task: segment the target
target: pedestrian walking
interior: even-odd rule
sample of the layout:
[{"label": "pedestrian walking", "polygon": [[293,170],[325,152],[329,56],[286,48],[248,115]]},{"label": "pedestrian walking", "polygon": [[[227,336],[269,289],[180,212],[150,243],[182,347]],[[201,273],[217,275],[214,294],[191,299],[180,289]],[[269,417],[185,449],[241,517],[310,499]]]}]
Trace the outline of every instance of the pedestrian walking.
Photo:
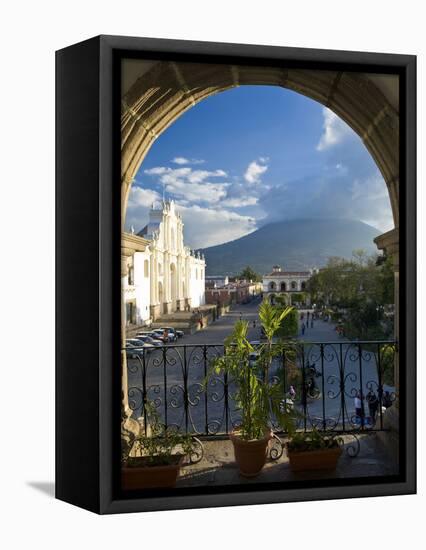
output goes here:
[{"label": "pedestrian walking", "polygon": [[356,418],[360,420],[359,421],[362,427],[364,424],[364,409],[363,405],[361,392],[358,391],[354,399],[355,412]]},{"label": "pedestrian walking", "polygon": [[371,390],[367,393],[366,399],[369,410],[369,414],[371,418],[373,425],[375,421],[379,404],[379,401],[376,394],[376,393]]},{"label": "pedestrian walking", "polygon": [[382,399],[382,403],[383,405],[386,409],[392,406],[392,399],[391,395],[389,391],[385,391]]},{"label": "pedestrian walking", "polygon": [[304,335],[305,331],[305,323],[303,322],[301,326],[302,337]]},{"label": "pedestrian walking", "polygon": [[255,330],[256,327],[256,320],[253,320],[253,321],[252,325]]},{"label": "pedestrian walking", "polygon": [[315,394],[316,384],[314,378],[313,379],[312,377],[307,380],[306,389],[307,387],[307,396],[313,399],[314,397],[315,399]]},{"label": "pedestrian walking", "polygon": [[241,322],[242,318],[242,314],[240,311],[239,315],[239,319]]},{"label": "pedestrian walking", "polygon": [[202,329],[203,329],[203,320],[201,316],[199,319],[199,328]]}]

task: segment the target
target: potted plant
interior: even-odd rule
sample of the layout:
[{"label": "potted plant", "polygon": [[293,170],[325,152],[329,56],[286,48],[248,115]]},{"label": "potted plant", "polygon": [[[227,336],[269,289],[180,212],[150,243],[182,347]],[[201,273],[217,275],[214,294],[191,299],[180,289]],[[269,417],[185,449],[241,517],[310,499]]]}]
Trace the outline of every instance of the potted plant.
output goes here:
[{"label": "potted plant", "polygon": [[225,341],[225,351],[224,356],[213,359],[211,373],[218,375],[227,373],[229,381],[236,386],[234,398],[242,419],[230,435],[234,450],[235,458],[241,475],[245,477],[253,477],[258,475],[266,462],[269,441],[272,437],[272,422],[278,423],[282,429],[289,431],[293,430],[293,414],[287,406],[283,406],[283,397],[282,385],[270,380],[270,370],[273,358],[281,354],[284,344],[272,343],[273,336],[279,328],[283,319],[293,309],[278,310],[266,300],[260,306],[259,315],[266,341],[255,347],[247,340],[248,323],[242,320],[237,322],[232,333]]},{"label": "potted plant", "polygon": [[180,468],[186,455],[190,454],[193,446],[191,435],[183,434],[172,428],[165,428],[160,421],[157,411],[152,404],[147,403],[146,407],[149,424],[149,434],[131,437],[132,443],[122,446],[123,451],[121,475],[123,490],[134,490],[141,489],[175,487]]},{"label": "potted plant", "polygon": [[335,470],[337,463],[342,452],[341,446],[343,443],[343,439],[335,433],[325,432],[321,432],[314,428],[313,430],[306,432],[296,432],[286,444],[286,448],[291,470],[295,472],[318,470]]}]

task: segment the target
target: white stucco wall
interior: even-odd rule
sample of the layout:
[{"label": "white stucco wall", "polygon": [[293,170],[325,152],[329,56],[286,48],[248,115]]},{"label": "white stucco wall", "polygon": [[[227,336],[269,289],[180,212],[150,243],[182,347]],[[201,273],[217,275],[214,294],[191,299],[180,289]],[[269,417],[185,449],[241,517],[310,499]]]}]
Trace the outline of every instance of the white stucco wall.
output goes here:
[{"label": "white stucco wall", "polygon": [[[290,275],[288,276],[264,276],[262,283],[263,283],[263,292],[302,292],[302,282],[308,283],[309,276]],[[275,283],[275,289],[273,290],[270,289],[270,284],[271,282]],[[285,290],[281,290],[281,283],[287,284]],[[294,290],[291,285],[294,281],[296,283],[296,287]]]},{"label": "white stucco wall", "polygon": [[[150,305],[151,301],[150,290],[150,253],[148,249],[144,252],[135,252],[133,259],[134,259],[134,282],[137,313],[137,324],[143,324],[150,320]],[[147,267],[145,264],[147,261]]]},{"label": "white stucco wall", "polygon": [[205,264],[204,260],[192,256],[189,258],[190,274],[190,280],[189,297],[191,300],[191,307],[198,307],[205,304]]}]

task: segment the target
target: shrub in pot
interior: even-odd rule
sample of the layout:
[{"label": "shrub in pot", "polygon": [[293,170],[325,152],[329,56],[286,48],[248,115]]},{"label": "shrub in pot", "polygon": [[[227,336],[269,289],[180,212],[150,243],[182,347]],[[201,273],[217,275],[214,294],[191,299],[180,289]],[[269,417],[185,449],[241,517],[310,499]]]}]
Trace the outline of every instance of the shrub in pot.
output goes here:
[{"label": "shrub in pot", "polygon": [[297,472],[319,470],[335,470],[337,463],[342,452],[341,446],[344,440],[336,434],[328,432],[322,432],[315,429],[307,432],[298,432],[292,435],[286,446],[288,456],[291,470]]},{"label": "shrub in pot", "polygon": [[247,339],[248,323],[241,320],[236,323],[232,333],[225,341],[225,354],[213,360],[210,375],[219,375],[225,373],[236,388],[234,398],[242,419],[230,435],[234,450],[235,459],[238,465],[240,474],[245,477],[253,477],[259,474],[266,461],[269,441],[272,437],[272,422],[280,425],[281,429],[292,432],[294,413],[287,407],[282,405],[283,399],[283,389],[281,384],[274,383],[270,378],[270,370],[273,359],[283,353],[283,343],[272,345],[272,339],[285,317],[293,310],[289,307],[284,310],[273,307],[266,299],[259,308],[259,315],[266,341],[255,347]]},{"label": "shrub in pot", "polygon": [[161,424],[158,414],[152,404],[148,403],[146,407],[150,430],[148,435],[141,435],[133,438],[132,446],[126,445],[122,458],[121,480],[123,490],[136,490],[141,489],[174,487],[185,456],[191,453],[193,445],[191,435],[183,434],[172,428],[166,428]]}]

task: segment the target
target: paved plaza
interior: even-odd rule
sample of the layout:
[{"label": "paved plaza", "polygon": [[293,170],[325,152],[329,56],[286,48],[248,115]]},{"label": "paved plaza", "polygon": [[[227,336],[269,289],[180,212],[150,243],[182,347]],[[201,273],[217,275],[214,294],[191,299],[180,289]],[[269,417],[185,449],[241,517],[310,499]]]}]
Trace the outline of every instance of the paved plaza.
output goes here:
[{"label": "paved plaza", "polygon": [[[144,378],[142,364],[137,360],[129,360],[129,401],[136,417],[142,414],[142,398],[144,387],[148,400],[155,403],[164,422],[195,433],[227,433],[239,419],[239,413],[232,399],[232,383],[225,393],[224,378],[217,377],[205,390],[205,380],[213,358],[223,353],[223,341],[230,334],[235,323],[240,318],[249,321],[249,340],[260,340],[260,323],[258,317],[259,299],[245,305],[238,306],[204,329],[191,335],[185,335],[175,346],[149,354],[146,359]],[[360,359],[358,346],[350,343],[344,338],[338,337],[332,323],[315,320],[313,328],[306,329],[303,338],[300,333],[298,339],[305,341],[304,356],[298,358],[297,365],[314,366],[319,376],[313,378],[316,393],[307,399],[305,411],[301,401],[301,395],[296,395],[295,405],[306,418],[306,427],[357,429],[354,397],[361,388],[365,396],[370,388],[377,392],[378,382],[377,354],[374,349],[363,352]],[[278,373],[281,363],[277,358],[271,369],[271,374]],[[392,387],[384,386],[385,390],[393,391]],[[340,389],[342,381],[344,385],[343,395]],[[321,356],[320,342],[324,342]],[[367,422],[365,428],[374,427]],[[189,400],[186,406],[185,394]]]}]

